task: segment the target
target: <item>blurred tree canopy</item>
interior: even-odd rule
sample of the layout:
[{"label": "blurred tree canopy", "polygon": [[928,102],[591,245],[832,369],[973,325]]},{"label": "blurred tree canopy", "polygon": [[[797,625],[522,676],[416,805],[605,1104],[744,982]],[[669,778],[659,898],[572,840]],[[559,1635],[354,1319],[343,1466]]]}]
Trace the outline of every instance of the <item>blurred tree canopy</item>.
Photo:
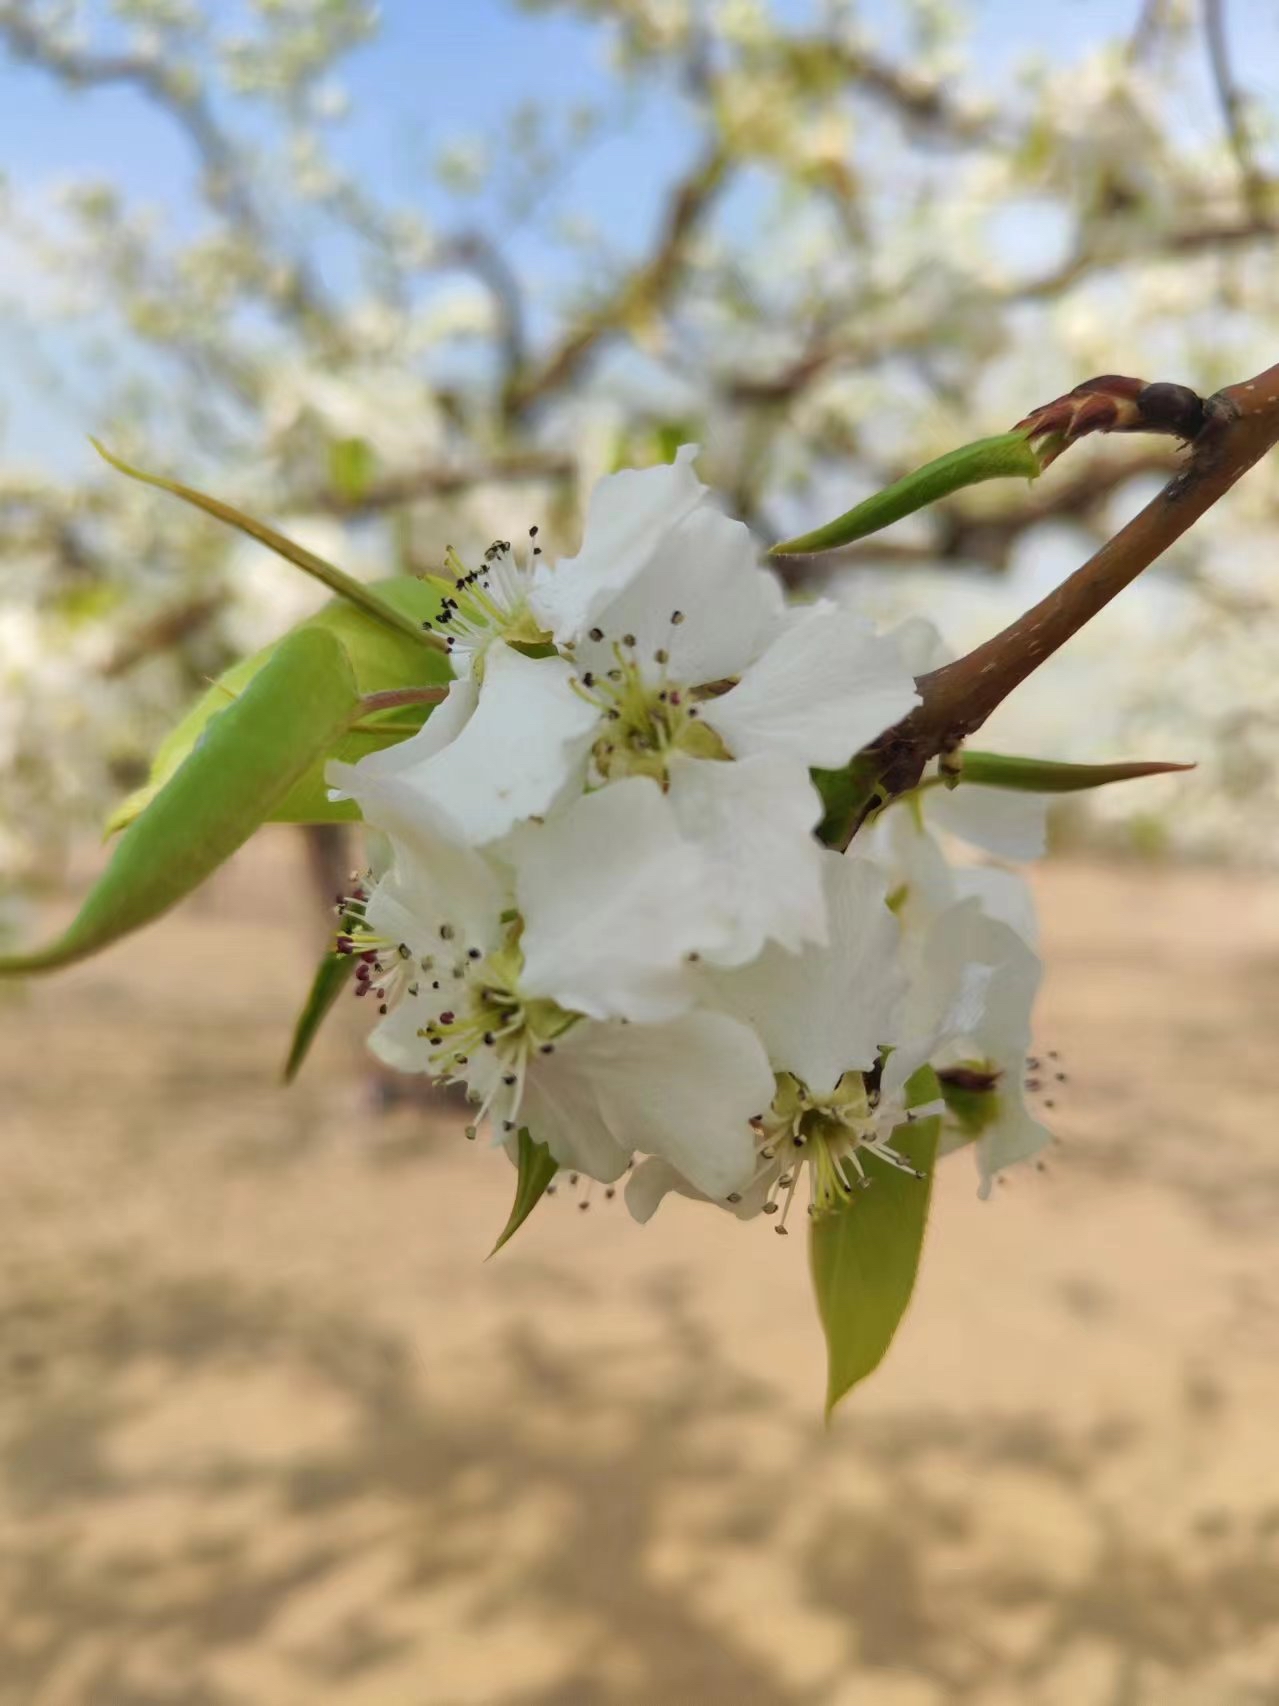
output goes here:
[{"label": "blurred tree canopy", "polygon": [[[563,110],[551,88],[478,119],[434,164],[450,215],[444,222],[345,161],[343,62],[379,28],[372,0],[0,0],[5,74],[124,94],[153,111],[197,169],[198,197],[160,211],[86,162],[55,198],[10,180],[0,205],[0,252],[25,282],[6,310],[32,327],[79,326],[94,340],[93,413],[81,423],[134,462],[207,486],[363,574],[432,568],[449,539],[473,549],[536,520],[558,545],[573,544],[583,486],[612,465],[661,459],[685,439],[705,445],[702,473],[765,541],[813,523],[935,453],[994,430],[1091,373],[1118,370],[1214,388],[1271,361],[1278,215],[1272,123],[1231,64],[1231,20],[1218,0],[1143,0],[1114,41],[1082,43],[1067,63],[1021,63],[995,94],[966,58],[963,8],[932,0],[896,6],[890,31],[839,0],[528,0],[535,19],[567,15],[596,33],[612,79],[606,100]],[[204,678],[311,606],[314,588],[181,507],[102,468],[73,478],[16,460],[0,458],[0,874],[30,879],[137,779],[147,750]],[[1194,818],[1200,839],[1238,839],[1239,801],[1272,781],[1279,699],[1267,657],[1279,579],[1271,564],[1279,481],[1264,472],[1163,568],[1162,589],[1106,633],[1116,732],[1148,728],[1216,754]],[[1016,568],[1032,538],[1068,528],[1076,556],[1174,456],[1167,443],[1081,446],[1031,490],[982,487],[840,557],[846,593],[884,610],[934,608],[950,624],[988,629],[999,594],[973,594],[972,574]],[[657,219],[637,221],[623,196],[607,222],[574,208],[574,168],[638,118],[652,90],[678,115],[682,160],[663,174]],[[1099,742],[1074,743],[1078,707],[1057,701],[1055,752],[1096,757]],[[533,233],[539,265],[514,257]]]}]

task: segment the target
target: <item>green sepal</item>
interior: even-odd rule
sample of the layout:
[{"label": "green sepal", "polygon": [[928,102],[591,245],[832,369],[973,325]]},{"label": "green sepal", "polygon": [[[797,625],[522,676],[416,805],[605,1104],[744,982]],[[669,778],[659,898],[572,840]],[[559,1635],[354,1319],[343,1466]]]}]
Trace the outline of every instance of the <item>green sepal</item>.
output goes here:
[{"label": "green sepal", "polygon": [[[892,1135],[892,1146],[925,1176],[917,1179],[864,1152],[860,1157],[871,1184],[836,1208],[811,1217],[809,1244],[811,1273],[828,1351],[827,1421],[840,1400],[879,1365],[889,1347],[909,1303],[915,1282],[929,1207],[941,1122],[937,1114],[898,1126]],[[907,1083],[907,1106],[924,1106],[940,1097],[940,1086],[931,1068],[923,1067]]]},{"label": "green sepal", "polygon": [[1118,782],[1161,774],[1181,772],[1196,768],[1193,763],[1142,761],[1088,764],[1033,759],[964,749],[953,762],[952,772],[960,781],[989,787],[1040,793],[1062,793],[1086,790]]},{"label": "green sepal", "polygon": [[771,547],[773,555],[815,554],[836,549],[871,534],[964,487],[997,478],[1016,477],[1035,479],[1045,465],[1024,431],[1014,431],[976,441],[937,458],[861,502],[824,526]]},{"label": "green sepal", "polygon": [[444,640],[424,628],[380,596],[371,584],[356,579],[276,530],[228,504],[177,481],[136,469],[111,453],[97,439],[90,438],[95,450],[116,470],[140,482],[169,493],[253,539],[314,578],[388,628],[404,634],[418,646],[442,652],[447,649]]},{"label": "green sepal", "polygon": [[495,1255],[523,1224],[541,1199],[559,1169],[546,1144],[534,1142],[527,1128],[520,1128],[518,1135],[517,1180],[514,1201],[506,1223],[490,1254]]},{"label": "green sepal", "polygon": [[297,1018],[282,1076],[284,1084],[292,1083],[299,1071],[323,1022],[348,984],[358,962],[356,954],[327,953],[320,961],[305,1002]]},{"label": "green sepal", "polygon": [[839,770],[814,769],[809,773],[826,809],[816,831],[817,838],[827,847],[842,850],[848,845],[865,810],[875,797],[879,779],[879,761],[863,754]]},{"label": "green sepal", "polygon": [[235,702],[210,723],[192,751],[120,839],[107,866],[68,930],[54,943],[33,952],[0,959],[0,974],[45,972],[84,958],[157,918],[196,887],[249,838],[320,755],[330,750],[358,711],[359,693],[343,646],[323,629],[310,629],[289,636]]},{"label": "green sepal", "polygon": [[[396,630],[390,630],[347,603],[335,599],[290,632],[323,630],[339,640],[348,658],[360,695],[392,688],[447,684],[451,676],[447,657],[424,651]],[[129,824],[143,811],[184,760],[211,719],[232,704],[285,642],[278,639],[230,668],[215,681],[163,741],[156,752],[148,782],[116,806],[105,827],[108,836]],[[431,707],[406,707],[371,721],[370,727],[349,731],[305,773],[271,813],[269,821],[304,823],[357,821],[360,813],[352,801],[329,801],[323,771],[329,757],[350,762],[395,743],[419,726]],[[437,594],[415,577],[396,577],[370,584],[385,603],[418,622],[434,616],[439,607]]]}]

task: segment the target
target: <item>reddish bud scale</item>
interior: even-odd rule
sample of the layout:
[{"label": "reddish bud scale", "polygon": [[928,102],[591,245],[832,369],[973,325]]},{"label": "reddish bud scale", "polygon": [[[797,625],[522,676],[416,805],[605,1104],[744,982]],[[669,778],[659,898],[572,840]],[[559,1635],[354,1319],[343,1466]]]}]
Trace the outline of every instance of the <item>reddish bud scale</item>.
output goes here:
[{"label": "reddish bud scale", "polygon": [[1149,384],[1139,378],[1105,374],[1080,383],[1068,393],[1032,411],[1013,429],[1026,432],[1039,452],[1045,467],[1074,442],[1093,432],[1145,432],[1169,434],[1190,442],[1201,432],[1206,416],[1204,401],[1188,387],[1164,382]]}]

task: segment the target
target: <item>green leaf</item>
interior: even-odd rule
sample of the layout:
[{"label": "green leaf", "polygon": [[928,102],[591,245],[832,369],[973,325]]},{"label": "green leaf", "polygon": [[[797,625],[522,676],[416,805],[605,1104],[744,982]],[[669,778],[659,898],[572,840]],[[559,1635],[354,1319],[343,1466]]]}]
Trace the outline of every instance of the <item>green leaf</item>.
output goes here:
[{"label": "green leaf", "polygon": [[1196,767],[1192,763],[1142,761],[1095,764],[1070,763],[1017,757],[965,749],[958,757],[959,781],[997,788],[1044,793],[1073,792],[1153,775],[1186,771]]},{"label": "green leaf", "polygon": [[298,1016],[283,1074],[284,1083],[291,1083],[298,1073],[323,1022],[346,986],[358,962],[357,955],[329,953],[320,961],[305,1003]]},{"label": "green leaf", "polygon": [[[828,1351],[827,1419],[850,1389],[877,1368],[893,1338],[913,1292],[928,1213],[941,1121],[933,1115],[896,1128],[892,1146],[926,1176],[920,1180],[863,1152],[861,1159],[872,1184],[837,1207],[810,1220],[810,1267]],[[934,1100],[940,1090],[934,1074],[926,1067],[909,1082],[908,1106]]]},{"label": "green leaf", "polygon": [[888,486],[821,528],[770,547],[773,555],[815,554],[839,548],[877,531],[963,487],[1002,477],[1036,478],[1042,470],[1041,460],[1023,430],[981,439],[944,455]]},{"label": "green leaf", "polygon": [[445,651],[445,642],[381,598],[369,583],[360,581],[280,533],[226,503],[176,481],[135,469],[110,453],[97,439],[91,439],[95,449],[115,469],[145,484],[170,493],[250,537],[313,577],[384,625],[406,635],[423,648]]},{"label": "green leaf", "polygon": [[344,649],[330,633],[312,629],[290,635],[232,705],[210,722],[190,754],[118,842],[111,859],[71,926],[59,940],[35,952],[0,959],[0,974],[44,972],[79,960],[154,920],[189,893],[246,840],[271,813],[320,754],[329,751],[358,709],[359,695]]},{"label": "green leaf", "polygon": [[547,1145],[533,1141],[526,1127],[518,1131],[518,1170],[515,1197],[508,1219],[489,1256],[496,1254],[523,1224],[542,1197],[558,1170],[558,1164],[551,1156]]},{"label": "green leaf", "polygon": [[[360,695],[392,688],[447,684],[451,675],[445,655],[424,651],[397,631],[390,630],[346,602],[334,600],[294,629],[294,633],[318,629],[332,634],[346,651]],[[281,639],[228,669],[193,706],[157,749],[148,782],[119,804],[105,826],[109,835],[135,820],[184,761],[210,720],[233,703],[284,643]],[[270,815],[270,821],[306,823],[357,821],[360,814],[352,801],[330,802],[322,773],[330,756],[352,763],[368,753],[396,743],[419,727],[429,707],[404,709],[375,722],[374,728],[348,731],[308,769]],[[383,601],[419,621],[437,613],[439,595],[415,577],[396,577],[371,584]]]}]

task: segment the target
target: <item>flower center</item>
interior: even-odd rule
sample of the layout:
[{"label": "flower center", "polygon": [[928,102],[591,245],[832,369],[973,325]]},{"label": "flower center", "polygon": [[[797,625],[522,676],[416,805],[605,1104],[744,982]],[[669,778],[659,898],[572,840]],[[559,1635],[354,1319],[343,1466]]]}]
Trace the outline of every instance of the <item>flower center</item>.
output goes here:
[{"label": "flower center", "polygon": [[[476,677],[482,677],[484,656],[490,645],[499,640],[516,645],[540,646],[550,643],[550,634],[539,625],[529,605],[531,578],[515,558],[510,541],[496,541],[488,547],[480,567],[469,569],[451,546],[446,549],[443,573],[425,577],[441,594],[441,612],[434,622],[425,624],[444,635],[450,654],[469,658]],[[532,545],[532,556],[540,556],[540,547]],[[536,537],[537,527],[530,529],[530,538]]]},{"label": "flower center", "polygon": [[427,1044],[427,1065],[431,1076],[444,1083],[464,1083],[479,1108],[465,1133],[474,1139],[479,1125],[489,1118],[507,1135],[517,1129],[527,1066],[534,1053],[553,1054],[556,1040],[580,1017],[545,998],[527,998],[518,987],[524,961],[518,945],[521,920],[512,920],[502,947],[486,955],[479,947],[461,945],[458,931],[446,921],[438,926],[439,950],[421,953],[380,933],[367,917],[369,893],[362,885],[338,902],[341,925],[336,951],[357,956],[356,996],[375,995],[382,1017],[406,1000],[421,1019],[416,1035]]},{"label": "flower center", "polygon": [[[732,756],[718,734],[701,717],[701,705],[724,687],[690,687],[670,679],[668,654],[663,648],[653,652],[654,673],[643,666],[632,634],[612,643],[613,665],[606,669],[583,669],[573,683],[574,690],[595,707],[607,726],[593,745],[593,765],[602,781],[633,775],[649,776],[666,785],[670,757],[677,751],[701,759],[726,760]],[[589,636],[596,643],[605,639],[602,630],[594,629]]]},{"label": "flower center", "polygon": [[[877,1089],[869,1089],[861,1072],[847,1072],[829,1095],[818,1097],[790,1073],[778,1074],[776,1095],[769,1113],[752,1121],[756,1136],[757,1171],[747,1191],[764,1190],[763,1214],[780,1216],[774,1230],[784,1236],[801,1172],[808,1167],[811,1215],[818,1216],[844,1206],[857,1191],[873,1183],[862,1162],[866,1154],[922,1180],[924,1175],[891,1144],[893,1130],[916,1117],[895,1101],[883,1102]],[[736,1192],[729,1202],[741,1200]]]}]

